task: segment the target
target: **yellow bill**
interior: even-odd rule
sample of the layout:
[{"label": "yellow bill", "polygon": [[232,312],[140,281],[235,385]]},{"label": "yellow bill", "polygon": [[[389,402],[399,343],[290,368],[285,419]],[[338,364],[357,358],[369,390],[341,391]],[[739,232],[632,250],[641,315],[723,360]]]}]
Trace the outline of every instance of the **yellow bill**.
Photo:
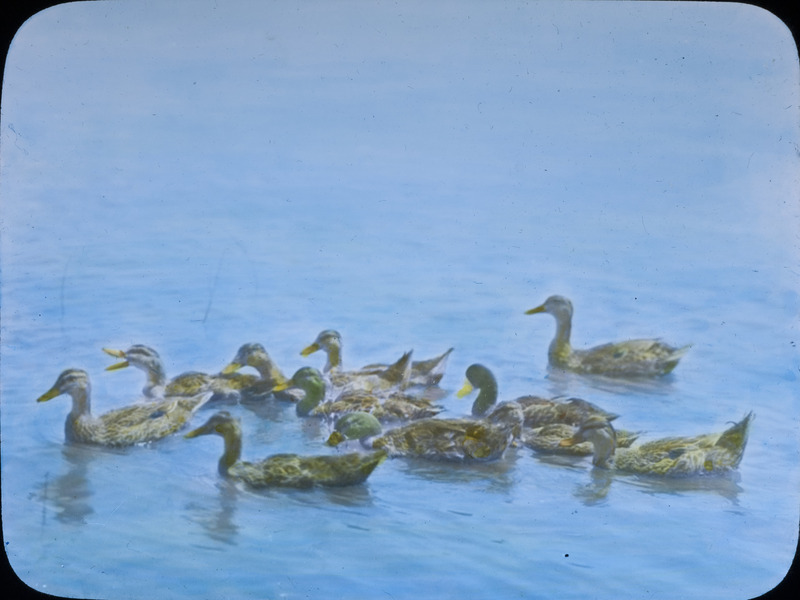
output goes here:
[{"label": "yellow bill", "polygon": [[[113,349],[103,348],[104,352],[116,358],[120,358],[125,359],[126,357],[125,352],[121,350],[117,350]],[[109,371],[117,370],[128,367],[130,363],[126,360],[111,365],[104,370]]]},{"label": "yellow bill", "polygon": [[318,343],[312,343],[300,352],[301,356],[307,356],[321,349]]},{"label": "yellow bill", "polygon": [[37,398],[36,402],[44,402],[52,399],[60,395],[61,393],[57,387],[53,387],[44,394]]},{"label": "yellow bill", "polygon": [[456,397],[462,398],[472,392],[474,389],[473,385],[469,381],[465,381],[462,387],[456,393]]},{"label": "yellow bill", "polygon": [[236,372],[244,366],[238,363],[232,362],[222,369],[221,373],[227,375]]},{"label": "yellow bill", "polygon": [[525,314],[535,314],[545,312],[545,307],[544,305],[540,305],[540,306],[530,309],[525,312]]}]

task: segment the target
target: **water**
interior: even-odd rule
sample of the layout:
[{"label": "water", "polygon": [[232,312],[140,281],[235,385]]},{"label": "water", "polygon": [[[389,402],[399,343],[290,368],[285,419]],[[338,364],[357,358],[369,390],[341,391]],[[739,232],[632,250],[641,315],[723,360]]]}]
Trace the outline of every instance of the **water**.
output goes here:
[{"label": "water", "polygon": [[[2,136],[2,486],[4,543],[12,567],[29,586],[52,594],[94,598],[409,598],[417,596],[503,598],[747,598],[766,592],[784,576],[796,549],[798,516],[797,205],[797,59],[786,29],[766,14],[745,5],[598,3],[470,3],[455,9],[445,4],[235,5],[223,12],[211,3],[66,4],[39,15],[20,30],[5,76]],[[502,399],[529,393],[579,395],[621,415],[618,423],[649,438],[717,430],[753,409],[757,414],[740,472],[732,477],[661,481],[591,471],[587,461],[540,456],[515,448],[496,464],[471,466],[388,460],[361,486],[337,490],[251,491],[219,479],[220,440],[173,437],[150,446],[116,450],[63,444],[67,399],[34,403],[67,366],[89,370],[96,413],[133,401],[144,382],[139,371],[104,372],[110,361],[100,348],[145,343],[159,349],[169,373],[219,370],[244,342],[260,341],[286,373],[324,359],[298,352],[326,327],[342,332],[346,365],[393,360],[408,348],[425,358],[455,346],[442,386],[452,393],[473,361],[487,364],[498,378]],[[522,314],[556,292],[575,302],[574,345],[581,347],[627,337],[656,336],[693,347],[672,376],[650,383],[629,383],[551,373],[545,351],[555,329],[551,317]],[[245,457],[258,458],[277,452],[324,453],[325,425],[296,418],[290,406],[228,407],[243,420]],[[470,403],[447,394],[447,415],[466,414]]]}]

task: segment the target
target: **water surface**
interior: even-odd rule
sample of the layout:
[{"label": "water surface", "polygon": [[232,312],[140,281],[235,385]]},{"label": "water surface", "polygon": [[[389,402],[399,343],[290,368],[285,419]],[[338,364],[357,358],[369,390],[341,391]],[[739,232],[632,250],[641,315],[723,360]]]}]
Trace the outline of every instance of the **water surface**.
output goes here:
[{"label": "water surface", "polygon": [[[798,542],[798,444],[797,59],[789,33],[773,16],[747,5],[695,3],[359,3],[252,3],[116,2],[61,5],[36,16],[19,31],[7,63],[2,121],[2,381],[2,501],[6,552],[15,571],[29,586],[56,595],[96,598],[411,598],[420,596],[498,598],[748,598],[765,592],[782,580]],[[657,481],[593,471],[588,461],[539,456],[521,447],[494,464],[472,466],[388,460],[361,486],[339,490],[251,491],[222,480],[215,472],[221,441],[175,437],[148,446],[117,450],[63,444],[66,398],[35,404],[67,366],[90,372],[96,413],[134,401],[144,381],[139,371],[104,372],[110,362],[100,348],[145,343],[159,350],[169,374],[222,368],[244,342],[261,342],[287,374],[306,364],[322,367],[323,356],[298,353],[326,327],[342,332],[346,366],[393,360],[411,347],[421,359],[455,346],[443,384],[447,416],[468,414],[470,402],[454,398],[468,364],[479,361],[495,371],[504,400],[528,393],[581,396],[621,415],[619,425],[651,437],[719,430],[753,409],[757,414],[741,469],[732,477]],[[523,315],[555,292],[575,302],[574,344],[579,347],[630,337],[655,336],[694,346],[673,375],[653,382],[622,382],[551,373],[545,351],[555,329],[551,317]],[[325,425],[297,419],[290,406],[228,406],[244,423],[244,455],[254,459],[278,452],[324,453]]]}]

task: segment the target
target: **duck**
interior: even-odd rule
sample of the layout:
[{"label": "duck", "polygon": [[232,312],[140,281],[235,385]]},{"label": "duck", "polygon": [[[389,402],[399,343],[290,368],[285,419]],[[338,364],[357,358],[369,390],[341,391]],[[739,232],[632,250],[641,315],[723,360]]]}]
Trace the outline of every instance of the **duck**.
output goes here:
[{"label": "duck", "polygon": [[[339,416],[353,412],[369,412],[383,422],[413,420],[432,417],[442,411],[442,407],[423,397],[418,397],[398,391],[389,391],[383,394],[373,391],[345,388],[329,401],[323,401],[326,396],[326,383],[321,373],[313,367],[301,367],[286,384],[302,390],[303,398],[296,403],[296,412],[298,416],[320,416],[332,422]],[[276,389],[282,390],[282,386]]]},{"label": "duck", "polygon": [[212,434],[221,436],[224,441],[224,452],[218,463],[218,471],[223,477],[241,481],[253,488],[276,487],[290,488],[337,487],[361,484],[367,479],[377,466],[387,458],[386,452],[380,451],[369,453],[356,452],[340,455],[327,455],[305,456],[286,453],[276,454],[257,462],[241,461],[242,441],[241,422],[227,411],[219,411],[210,417],[206,423],[186,434],[184,438],[189,439]]},{"label": "duck", "polygon": [[691,346],[674,347],[656,339],[637,339],[605,344],[584,350],[573,349],[570,342],[573,311],[573,306],[570,300],[560,295],[554,295],[547,298],[543,304],[529,310],[525,314],[548,313],[556,319],[556,334],[549,347],[548,358],[551,366],[583,374],[638,378],[663,376],[672,372]]},{"label": "duck", "polygon": [[163,363],[157,351],[146,345],[136,344],[125,350],[103,348],[104,352],[123,361],[107,366],[105,371],[113,371],[133,366],[145,372],[147,381],[142,393],[148,398],[157,398],[181,396],[192,396],[209,390],[213,392],[213,400],[234,397],[238,399],[239,391],[257,383],[258,377],[238,373],[222,375],[211,375],[195,371],[186,372],[168,380],[165,373]]},{"label": "duck", "polygon": [[[454,348],[452,347],[441,354],[431,358],[411,362],[411,369],[408,381],[408,386],[432,387],[438,385],[445,374],[447,361]],[[389,365],[377,363],[368,365],[362,368],[365,370],[387,368]]]},{"label": "duck", "polygon": [[507,449],[520,434],[524,418],[521,406],[514,402],[505,402],[495,406],[497,395],[496,382],[490,371],[481,365],[475,364],[467,368],[467,381],[456,395],[462,397],[479,387],[480,391],[472,406],[472,418],[426,418],[406,424],[384,432],[379,420],[369,413],[359,412],[345,415],[338,420],[326,443],[335,447],[347,440],[357,440],[367,448],[387,450],[389,457],[410,457],[444,461],[481,462],[496,460],[502,457]]},{"label": "duck", "polygon": [[560,445],[564,447],[586,441],[593,445],[592,464],[596,467],[640,475],[675,476],[700,475],[729,472],[737,468],[741,461],[746,447],[750,427],[755,415],[751,410],[741,420],[722,432],[688,437],[670,437],[647,442],[627,448],[620,448],[615,430],[608,420],[596,415],[588,417],[571,437],[561,441]]},{"label": "duck", "polygon": [[513,400],[522,406],[525,417],[524,425],[528,428],[536,428],[551,424],[568,425],[579,425],[588,415],[601,415],[610,421],[619,418],[617,414],[609,412],[592,403],[581,398],[573,397],[565,399],[557,398],[550,399],[532,395],[526,395]]},{"label": "duck", "polygon": [[[342,340],[341,335],[338,331],[330,329],[321,331],[313,342],[301,350],[301,356],[307,356],[320,350],[326,352],[326,362],[323,369],[323,373],[328,376],[334,388],[342,388],[346,387],[370,390],[395,388],[404,389],[411,385],[412,365],[412,351],[406,352],[392,365],[372,364],[353,371],[344,371],[342,367]],[[442,362],[447,361],[445,355]]]},{"label": "duck", "polygon": [[84,369],[71,368],[63,371],[49,390],[37,398],[37,402],[45,402],[64,394],[72,397],[72,408],[65,421],[65,437],[68,442],[77,442],[108,446],[129,446],[158,440],[178,431],[186,425],[197,410],[211,398],[211,392],[203,392],[193,396],[167,397],[159,400],[139,402],[132,405],[113,410],[96,417],[91,414],[91,385],[88,373]]},{"label": "duck", "polygon": [[298,395],[287,390],[289,380],[270,357],[262,344],[256,343],[244,343],[238,350],[234,358],[222,369],[221,374],[225,376],[229,376],[248,366],[257,370],[259,374],[259,380],[241,390],[242,399],[263,399],[269,396],[273,396],[279,399],[294,402],[299,400]]},{"label": "duck", "polygon": [[[562,446],[561,442],[571,438],[575,435],[576,427],[567,423],[559,422],[553,422],[535,427],[525,427],[521,436],[521,441],[523,445],[539,453],[548,454],[555,454],[573,456],[591,456],[593,452],[593,445],[587,441]],[[626,448],[632,445],[639,437],[640,433],[624,430],[615,430],[617,447]]]}]

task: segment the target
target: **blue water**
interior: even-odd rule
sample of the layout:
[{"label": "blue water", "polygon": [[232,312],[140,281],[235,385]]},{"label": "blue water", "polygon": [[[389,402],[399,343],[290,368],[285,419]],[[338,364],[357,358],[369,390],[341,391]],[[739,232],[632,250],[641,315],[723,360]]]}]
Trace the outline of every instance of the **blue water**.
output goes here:
[{"label": "blue water", "polygon": [[[797,193],[797,59],[787,30],[770,15],[747,5],[644,3],[294,3],[246,4],[114,2],[68,4],[41,13],[22,28],[9,56],[3,91],[0,216],[2,497],[5,548],[15,572],[31,587],[56,595],[96,598],[553,598],[748,598],[768,591],[786,574],[797,544],[799,462]],[[719,430],[751,409],[757,413],[741,468],[731,477],[660,481],[593,471],[588,461],[538,456],[526,448],[513,449],[498,463],[476,466],[388,460],[361,486],[334,490],[253,492],[218,477],[219,439],[171,437],[151,446],[117,450],[63,444],[66,397],[38,406],[34,401],[67,366],[85,368],[92,377],[95,413],[132,402],[144,383],[140,371],[103,371],[111,362],[100,348],[145,343],[160,351],[169,373],[220,370],[244,342],[261,342],[287,375],[305,364],[321,367],[325,357],[298,353],[327,327],[342,332],[346,366],[393,360],[408,349],[425,358],[455,346],[443,383],[448,416],[469,413],[469,402],[453,397],[469,364],[480,361],[495,371],[504,400],[528,393],[578,395],[621,415],[618,425],[644,431],[643,438]],[[523,313],[555,292],[576,304],[573,341],[579,347],[630,337],[655,336],[694,346],[671,377],[644,384],[551,374],[545,361],[554,321]],[[289,405],[229,406],[243,421],[245,457],[258,458],[277,452],[324,453],[325,425],[297,418]]]}]

